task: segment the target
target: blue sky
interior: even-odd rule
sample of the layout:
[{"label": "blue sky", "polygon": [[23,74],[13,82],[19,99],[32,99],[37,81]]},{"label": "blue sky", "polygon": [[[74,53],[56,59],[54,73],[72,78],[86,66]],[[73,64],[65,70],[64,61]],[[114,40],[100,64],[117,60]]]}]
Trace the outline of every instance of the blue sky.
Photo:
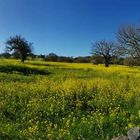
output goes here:
[{"label": "blue sky", "polygon": [[127,24],[136,24],[140,23],[140,0],[0,0],[0,52],[3,52],[5,46],[4,43],[9,37],[17,34],[21,34],[24,37],[29,41],[34,43],[34,53],[39,54],[47,54],[53,52],[59,55],[70,56],[83,56],[90,55],[91,43],[102,39],[115,41],[116,33],[119,27],[119,26]]}]

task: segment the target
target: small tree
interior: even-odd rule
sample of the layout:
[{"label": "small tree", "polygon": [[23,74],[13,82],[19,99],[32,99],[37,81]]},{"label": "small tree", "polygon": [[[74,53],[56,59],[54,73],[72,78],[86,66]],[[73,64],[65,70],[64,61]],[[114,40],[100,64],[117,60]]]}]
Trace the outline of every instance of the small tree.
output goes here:
[{"label": "small tree", "polygon": [[32,50],[32,43],[29,43],[26,39],[21,37],[20,35],[15,35],[17,36],[11,37],[6,42],[6,46],[7,44],[6,48],[9,52],[14,51],[14,53],[18,53],[20,57],[21,61],[22,63],[23,61],[23,64],[26,59],[27,55],[31,54]]},{"label": "small tree", "polygon": [[117,49],[118,47],[116,46],[118,45],[112,42],[102,41],[98,41],[100,42],[95,42],[97,43],[93,44],[92,48],[92,52],[93,56],[102,56],[104,59],[105,67],[109,67],[110,62],[112,58],[113,57],[117,55]]}]

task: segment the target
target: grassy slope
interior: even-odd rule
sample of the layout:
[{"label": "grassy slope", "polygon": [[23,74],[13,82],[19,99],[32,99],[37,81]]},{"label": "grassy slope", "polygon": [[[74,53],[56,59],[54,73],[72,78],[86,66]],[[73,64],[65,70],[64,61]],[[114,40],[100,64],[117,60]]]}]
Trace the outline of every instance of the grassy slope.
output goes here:
[{"label": "grassy slope", "polygon": [[130,127],[137,126],[140,124],[140,67],[135,67],[131,68],[123,66],[112,66],[108,68],[104,68],[102,65],[96,66],[89,64],[74,64],[50,62],[32,61],[28,61],[24,64],[22,64],[18,61],[14,60],[0,60],[0,119],[1,117],[0,126],[0,139],[40,139],[59,139],[75,140],[79,139],[94,140],[108,140],[116,135],[125,134]]}]

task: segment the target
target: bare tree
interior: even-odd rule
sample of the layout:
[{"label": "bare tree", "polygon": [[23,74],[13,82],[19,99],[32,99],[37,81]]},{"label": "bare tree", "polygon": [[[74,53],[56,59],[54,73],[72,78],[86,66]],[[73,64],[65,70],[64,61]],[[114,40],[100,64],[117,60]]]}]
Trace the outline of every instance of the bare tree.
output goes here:
[{"label": "bare tree", "polygon": [[32,51],[32,43],[29,43],[29,42],[24,39],[26,38],[23,38],[19,35],[17,35],[13,37],[9,37],[11,38],[7,40],[6,43],[7,47],[5,48],[9,51],[15,51],[13,52],[19,54],[21,61],[22,63],[23,61],[23,64],[26,59],[27,55],[31,53]]},{"label": "bare tree", "polygon": [[120,28],[118,32],[117,37],[118,40],[121,45],[120,50],[121,53],[124,54],[130,55],[132,57],[138,59],[140,59],[140,29],[138,27],[130,25],[126,26],[124,26]]},{"label": "bare tree", "polygon": [[110,62],[112,58],[112,57],[117,56],[117,48],[118,48],[117,44],[112,42],[108,42],[103,40],[104,41],[95,42],[92,46],[92,54],[95,56],[103,56],[105,65],[105,67],[109,67]]}]

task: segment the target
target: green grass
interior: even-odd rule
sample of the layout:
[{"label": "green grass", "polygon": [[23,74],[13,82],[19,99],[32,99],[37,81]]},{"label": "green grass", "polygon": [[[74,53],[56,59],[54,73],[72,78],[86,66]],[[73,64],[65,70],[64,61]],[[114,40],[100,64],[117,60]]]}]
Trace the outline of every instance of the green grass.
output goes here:
[{"label": "green grass", "polygon": [[91,64],[77,64],[61,63],[37,61],[27,61],[23,64],[16,60],[8,60],[4,59],[0,61],[0,136],[0,140],[38,140],[78,140],[109,140],[114,136],[124,134],[132,127],[140,125],[140,67],[112,66],[105,69],[103,65],[95,66]]}]

